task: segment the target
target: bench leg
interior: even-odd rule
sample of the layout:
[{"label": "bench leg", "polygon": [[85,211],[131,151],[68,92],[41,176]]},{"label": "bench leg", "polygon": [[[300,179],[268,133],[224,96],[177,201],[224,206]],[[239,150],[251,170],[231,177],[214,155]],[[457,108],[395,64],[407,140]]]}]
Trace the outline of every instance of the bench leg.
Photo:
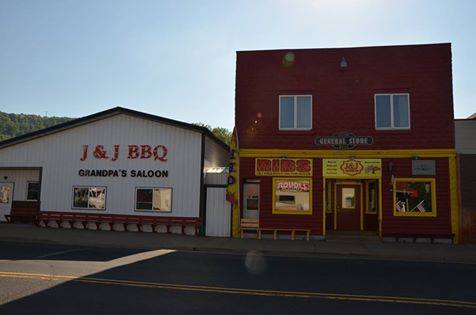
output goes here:
[{"label": "bench leg", "polygon": [[306,234],[306,240],[309,241],[310,239],[310,231],[307,231]]},{"label": "bench leg", "polygon": [[276,240],[277,240],[277,230],[274,230],[273,235],[273,239]]},{"label": "bench leg", "polygon": [[295,230],[292,230],[291,233],[291,240],[295,240]]},{"label": "bench leg", "polygon": [[244,234],[243,230],[241,227],[240,230],[240,234],[242,240],[244,236]]},{"label": "bench leg", "polygon": [[257,229],[257,235],[259,240],[263,239],[262,238],[262,233],[260,229]]}]

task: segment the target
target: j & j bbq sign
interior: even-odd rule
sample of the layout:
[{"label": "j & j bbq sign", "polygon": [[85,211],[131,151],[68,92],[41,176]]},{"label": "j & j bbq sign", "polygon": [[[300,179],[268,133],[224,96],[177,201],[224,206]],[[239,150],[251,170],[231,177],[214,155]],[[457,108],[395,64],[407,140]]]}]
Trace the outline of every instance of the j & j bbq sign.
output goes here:
[{"label": "j & j bbq sign", "polygon": [[322,136],[324,137],[319,136],[315,138],[315,144],[318,146],[329,146],[333,148],[338,150],[353,149],[358,146],[369,145],[373,145],[373,137],[367,136],[357,136],[351,133],[347,132],[339,133],[330,136]]}]

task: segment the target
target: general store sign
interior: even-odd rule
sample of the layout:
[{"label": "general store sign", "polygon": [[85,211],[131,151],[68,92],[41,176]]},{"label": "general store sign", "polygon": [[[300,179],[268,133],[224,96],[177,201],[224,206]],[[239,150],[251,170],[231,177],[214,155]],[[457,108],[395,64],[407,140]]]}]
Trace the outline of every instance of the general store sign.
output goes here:
[{"label": "general store sign", "polygon": [[312,159],[300,159],[278,158],[255,158],[255,175],[258,176],[312,176]]},{"label": "general store sign", "polygon": [[323,159],[323,177],[342,178],[380,178],[382,172],[381,159]]},{"label": "general store sign", "polygon": [[342,132],[344,133],[340,133],[330,136],[319,136],[315,138],[315,144],[318,146],[330,146],[335,149],[341,150],[348,149],[353,149],[360,145],[373,145],[373,137],[367,136],[357,136],[351,133],[347,132]]}]

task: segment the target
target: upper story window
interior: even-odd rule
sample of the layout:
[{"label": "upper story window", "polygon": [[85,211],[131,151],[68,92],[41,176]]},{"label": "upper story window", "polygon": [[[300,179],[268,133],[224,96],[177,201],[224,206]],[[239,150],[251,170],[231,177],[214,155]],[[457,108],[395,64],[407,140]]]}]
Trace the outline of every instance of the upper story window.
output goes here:
[{"label": "upper story window", "polygon": [[312,95],[279,95],[279,130],[308,130],[312,129]]},{"label": "upper story window", "polygon": [[406,94],[397,93],[399,94],[375,94],[375,128],[383,130],[400,129],[410,129],[410,115],[409,94],[405,93]]}]

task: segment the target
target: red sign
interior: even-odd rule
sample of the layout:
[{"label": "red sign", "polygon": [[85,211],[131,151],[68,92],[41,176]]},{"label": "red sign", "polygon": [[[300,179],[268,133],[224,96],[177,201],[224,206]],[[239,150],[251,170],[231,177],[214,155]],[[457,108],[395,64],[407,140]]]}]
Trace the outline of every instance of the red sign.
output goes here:
[{"label": "red sign", "polygon": [[277,183],[277,190],[281,191],[285,191],[292,192],[290,191],[305,192],[309,192],[309,184],[304,182],[290,181],[283,181]]},{"label": "red sign", "polygon": [[276,159],[268,158],[257,158],[255,161],[255,175],[260,176],[312,176],[312,159],[287,159],[274,158]]},{"label": "red sign", "polygon": [[[167,157],[168,149],[163,145],[159,144],[154,146],[146,145],[127,145],[127,159],[150,159],[162,161],[164,162],[167,161]],[[108,148],[104,145],[97,145],[91,148],[91,152],[92,158],[97,159],[107,159],[113,161],[117,161],[120,157],[121,149],[120,145],[116,144]],[[79,161],[84,161],[88,159],[89,153],[89,145],[83,145],[82,155]]]}]

